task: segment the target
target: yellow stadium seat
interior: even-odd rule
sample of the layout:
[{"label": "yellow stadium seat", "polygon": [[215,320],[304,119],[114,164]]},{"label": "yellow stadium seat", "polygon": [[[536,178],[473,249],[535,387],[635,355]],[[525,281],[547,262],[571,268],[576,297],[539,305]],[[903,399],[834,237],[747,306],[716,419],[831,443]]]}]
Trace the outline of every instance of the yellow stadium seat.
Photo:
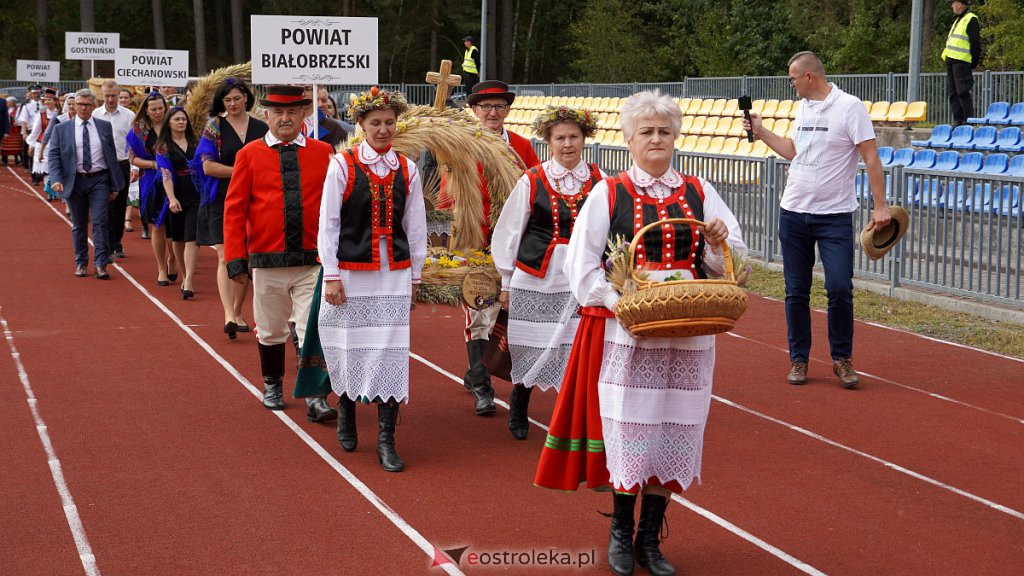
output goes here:
[{"label": "yellow stadium seat", "polygon": [[890,105],[890,103],[886,101],[878,101],[873,104],[869,113],[871,121],[886,121],[887,116]]},{"label": "yellow stadium seat", "polygon": [[683,98],[678,100],[678,105],[681,111],[684,115],[686,114],[691,101],[691,98]]},{"label": "yellow stadium seat", "polygon": [[714,133],[715,136],[720,136],[725,137],[729,136],[729,132],[731,128],[734,119],[730,117],[726,117],[722,116],[724,117],[719,117],[717,126],[716,127]]},{"label": "yellow stadium seat", "polygon": [[746,133],[743,127],[743,118],[741,117],[739,118],[734,118],[730,125],[729,129],[728,136],[740,138],[741,137],[745,137]]},{"label": "yellow stadium seat", "polygon": [[791,118],[791,112],[794,102],[791,100],[781,100],[776,110],[775,115],[776,118]]},{"label": "yellow stadium seat", "polygon": [[694,152],[699,153],[706,153],[710,145],[712,137],[704,135],[706,136],[700,136],[697,141],[694,148]]},{"label": "yellow stadium seat", "polygon": [[762,117],[769,118],[775,118],[775,113],[778,107],[779,101],[774,99],[766,101],[764,105],[763,109],[761,113]]},{"label": "yellow stadium seat", "polygon": [[693,123],[694,117],[690,116],[683,116],[681,120],[680,133],[684,135],[690,133],[690,129]]},{"label": "yellow stadium seat", "polygon": [[618,136],[616,135],[621,135],[621,133],[615,130],[610,130],[606,131],[605,136],[601,143],[604,145],[613,146]]},{"label": "yellow stadium seat", "polygon": [[621,109],[623,105],[625,100],[622,98],[616,98],[611,98],[611,112],[618,113]]},{"label": "yellow stadium seat", "polygon": [[754,143],[748,142],[745,138],[739,140],[737,147],[734,152],[735,155],[740,156],[751,156]]},{"label": "yellow stadium seat", "polygon": [[909,104],[903,120],[909,122],[925,122],[927,115],[927,103],[922,101],[916,101]]},{"label": "yellow stadium seat", "polygon": [[798,112],[801,104],[801,101],[798,100],[793,102],[790,112],[789,117],[791,120],[796,118]]},{"label": "yellow stadium seat", "polygon": [[720,152],[722,154],[731,155],[735,154],[737,149],[740,142],[740,138],[727,138],[724,142],[722,149]]},{"label": "yellow stadium seat", "polygon": [[706,135],[710,136],[714,134],[717,128],[719,122],[719,118],[713,116],[711,117],[707,117],[704,125],[700,132],[701,135]]},{"label": "yellow stadium seat", "polygon": [[691,134],[686,136],[680,149],[685,152],[691,152],[695,151],[697,142],[699,137]]},{"label": "yellow stadium seat", "polygon": [[625,143],[624,134],[620,131],[616,131],[614,139],[612,145],[614,146],[625,147]]},{"label": "yellow stadium seat", "polygon": [[705,116],[711,116],[711,111],[715,104],[715,100],[711,99],[706,99],[701,102],[701,106],[698,110],[697,114]]},{"label": "yellow stadium seat", "polygon": [[871,101],[863,100],[862,103],[865,107],[865,111],[869,113],[870,114],[872,103]]},{"label": "yellow stadium seat", "polygon": [[757,140],[754,144],[753,148],[751,152],[751,156],[764,158],[770,156],[775,156],[775,153],[761,140]]},{"label": "yellow stadium seat", "polygon": [[776,134],[781,136],[785,136],[790,127],[790,120],[787,118],[783,118],[781,119],[777,119],[771,131]]},{"label": "yellow stadium seat", "polygon": [[698,98],[690,99],[689,107],[685,113],[689,115],[696,116],[698,115],[698,111],[701,107],[703,100]]},{"label": "yellow stadium seat", "polygon": [[763,118],[762,121],[762,127],[767,130],[773,131],[775,120],[771,118]]},{"label": "yellow stadium seat", "polygon": [[723,116],[726,105],[728,101],[725,99],[716,99],[713,103],[712,107],[709,111],[709,116]]},{"label": "yellow stadium seat", "polygon": [[725,141],[725,137],[713,137],[710,142],[708,147],[705,153],[712,154],[720,154],[723,148]]},{"label": "yellow stadium seat", "polygon": [[751,112],[753,113],[762,114],[766,101],[762,99],[752,101],[752,107]]},{"label": "yellow stadium seat", "polygon": [[886,119],[889,122],[904,122],[908,107],[908,103],[904,101],[897,101],[890,105]]},{"label": "yellow stadium seat", "polygon": [[720,115],[730,117],[741,115],[738,108],[738,99],[729,99],[726,104]]},{"label": "yellow stadium seat", "polygon": [[683,143],[685,139],[685,135],[681,134],[676,139],[674,143],[674,147],[677,149],[681,149]]},{"label": "yellow stadium seat", "polygon": [[690,134],[701,134],[705,124],[707,118],[703,116],[698,116],[694,118],[689,131]]}]

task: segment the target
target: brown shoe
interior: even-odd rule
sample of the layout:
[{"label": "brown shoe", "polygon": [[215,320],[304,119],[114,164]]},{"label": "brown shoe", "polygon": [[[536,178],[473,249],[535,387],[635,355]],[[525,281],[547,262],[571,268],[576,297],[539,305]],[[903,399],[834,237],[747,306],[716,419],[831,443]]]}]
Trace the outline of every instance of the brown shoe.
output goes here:
[{"label": "brown shoe", "polygon": [[83,277],[87,276],[87,267],[83,265],[77,265],[75,271],[75,276],[78,277]]},{"label": "brown shoe", "polygon": [[792,362],[791,370],[787,377],[787,382],[792,385],[802,385],[807,383],[807,370],[808,366],[807,362],[798,362]]},{"label": "brown shoe", "polygon": [[857,372],[853,369],[852,360],[848,358],[844,358],[833,362],[833,371],[840,380],[841,386],[846,389],[850,389],[856,387],[859,382],[859,378]]},{"label": "brown shoe", "polygon": [[96,266],[95,276],[97,279],[106,280],[110,278],[109,274],[106,270],[106,266]]}]

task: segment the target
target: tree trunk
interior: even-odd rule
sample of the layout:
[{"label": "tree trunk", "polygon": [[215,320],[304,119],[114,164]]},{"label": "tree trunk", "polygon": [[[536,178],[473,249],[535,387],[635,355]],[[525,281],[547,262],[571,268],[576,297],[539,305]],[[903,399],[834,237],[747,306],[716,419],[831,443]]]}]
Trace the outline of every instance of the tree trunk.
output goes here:
[{"label": "tree trunk", "polygon": [[94,0],[80,0],[80,23],[81,31],[86,32],[95,32],[95,23]]},{"label": "tree trunk", "polygon": [[243,35],[244,27],[242,12],[242,0],[230,0],[232,28],[233,59],[235,63],[242,63],[246,61],[246,52]]},{"label": "tree trunk", "polygon": [[215,23],[215,27],[217,42],[217,56],[224,57],[227,53],[227,46],[225,30],[225,23],[224,0],[214,0]]},{"label": "tree trunk", "polygon": [[37,58],[41,60],[50,60],[50,49],[48,35],[48,29],[47,0],[37,0],[36,5],[37,29]]},{"label": "tree trunk", "polygon": [[500,0],[501,6],[500,24],[501,36],[500,65],[499,70],[500,74],[499,78],[507,82],[511,82],[514,63],[513,46],[514,12],[513,0]]},{"label": "tree trunk", "polygon": [[531,79],[531,69],[532,57],[535,52],[535,48],[533,40],[538,6],[539,0],[534,0],[531,15],[530,21],[525,41],[525,47],[526,53],[525,58],[523,78],[523,83],[530,83]]},{"label": "tree trunk", "polygon": [[208,72],[206,49],[205,14],[205,5],[204,0],[193,0],[193,13],[195,29],[195,36],[194,40],[197,74],[204,75]]},{"label": "tree trunk", "polygon": [[[520,7],[521,5],[520,0],[515,0],[515,5],[513,17],[513,22],[511,54],[512,61],[515,62],[518,43],[520,12]],[[514,78],[510,77],[508,81],[515,82]]]},{"label": "tree trunk", "polygon": [[166,49],[166,44],[163,14],[162,9],[162,0],[152,0],[153,22],[153,35],[155,48],[160,49]]},{"label": "tree trunk", "polygon": [[933,35],[934,29],[935,0],[924,0],[922,19],[922,34],[921,39],[922,55],[922,68],[929,60],[931,55],[929,53]]},{"label": "tree trunk", "polygon": [[440,25],[440,20],[441,0],[433,0],[432,5],[430,44],[430,69],[435,70],[439,69],[440,61],[438,46],[438,29]]}]

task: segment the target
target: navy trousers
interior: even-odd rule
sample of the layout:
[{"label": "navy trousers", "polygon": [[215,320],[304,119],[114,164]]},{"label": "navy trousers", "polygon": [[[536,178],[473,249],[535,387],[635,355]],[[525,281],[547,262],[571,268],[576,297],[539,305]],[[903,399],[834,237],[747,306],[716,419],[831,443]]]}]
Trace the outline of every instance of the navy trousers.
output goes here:
[{"label": "navy trousers", "polygon": [[108,220],[109,191],[108,176],[104,171],[91,177],[84,177],[80,173],[75,179],[74,188],[67,201],[71,213],[72,227],[72,238],[76,265],[87,265],[89,260],[88,231],[91,217],[94,251],[94,266],[105,266],[110,262]]},{"label": "navy trousers", "polygon": [[854,231],[852,213],[822,215],[793,212],[781,209],[779,230],[786,288],[785,304],[787,323],[787,331],[791,362],[806,362],[809,358],[812,339],[809,303],[816,244],[825,273],[825,286],[828,298],[828,334],[832,360],[852,357],[852,347],[854,326],[853,303],[853,282]]}]

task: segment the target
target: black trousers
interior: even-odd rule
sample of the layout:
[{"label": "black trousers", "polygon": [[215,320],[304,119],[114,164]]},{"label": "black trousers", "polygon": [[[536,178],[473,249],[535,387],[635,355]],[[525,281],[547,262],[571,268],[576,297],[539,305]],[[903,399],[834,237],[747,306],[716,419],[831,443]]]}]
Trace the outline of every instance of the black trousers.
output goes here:
[{"label": "black trousers", "polygon": [[973,71],[970,63],[950,58],[947,61],[947,88],[951,111],[955,125],[966,124],[967,118],[974,117],[974,109],[971,93],[974,84]]},{"label": "black trousers", "polygon": [[131,173],[129,161],[125,160],[118,163],[123,176],[123,186],[118,192],[116,198],[109,203],[108,210],[108,245],[111,251],[123,251],[122,241],[124,233],[124,226],[126,209],[127,207],[129,182]]},{"label": "black trousers", "polygon": [[471,91],[473,86],[479,82],[479,75],[463,72],[462,74],[463,80],[464,92],[468,95]]}]

